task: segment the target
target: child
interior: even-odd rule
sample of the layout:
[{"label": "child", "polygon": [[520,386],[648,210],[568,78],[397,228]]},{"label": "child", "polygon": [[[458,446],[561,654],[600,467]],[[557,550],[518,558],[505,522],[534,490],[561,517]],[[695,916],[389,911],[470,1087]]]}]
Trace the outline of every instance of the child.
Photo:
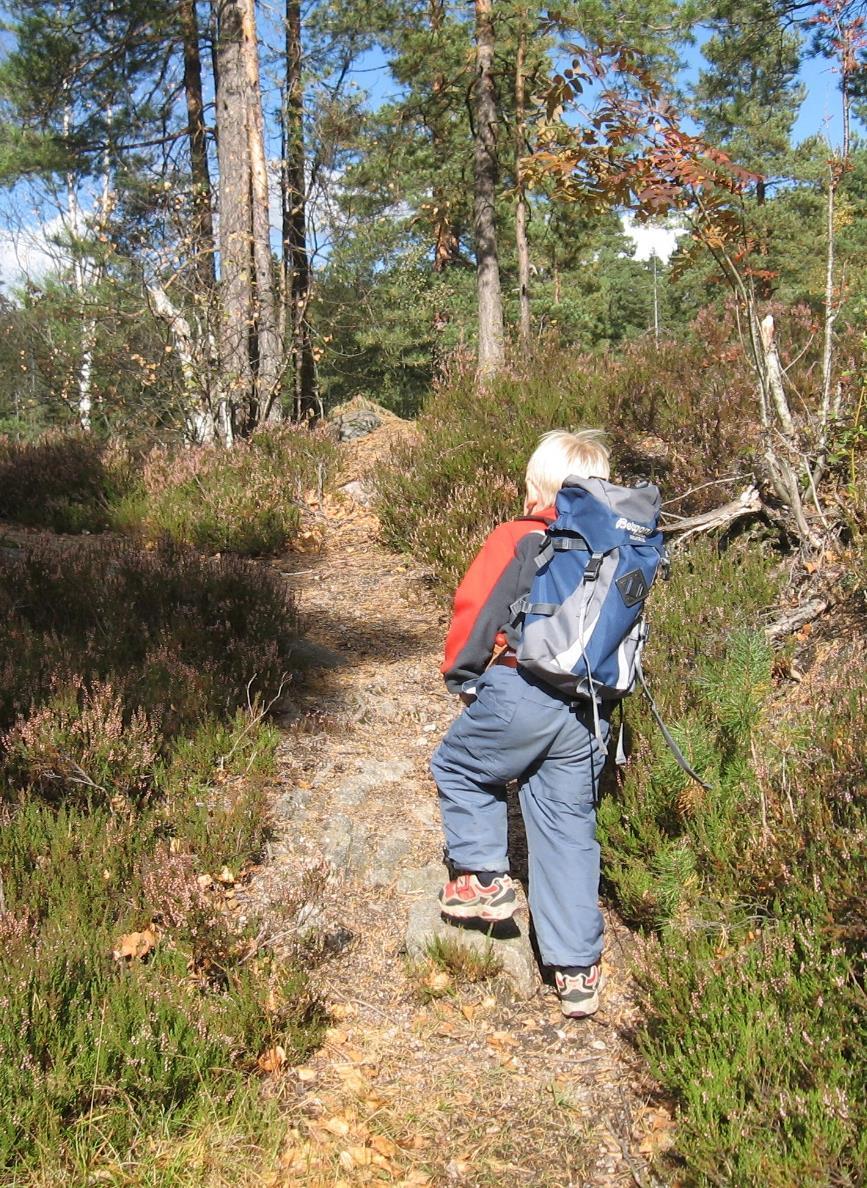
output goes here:
[{"label": "child", "polygon": [[592,707],[555,691],[517,666],[510,606],[529,592],[545,528],[555,518],[554,499],[567,476],[609,478],[609,454],[597,429],[573,433],[556,430],[545,434],[527,464],[524,517],[501,525],[489,535],[457,590],[442,670],[448,689],[460,695],[465,705],[433,756],[431,768],[438,787],[449,862],[457,874],[439,893],[443,913],[453,919],[509,920],[517,907],[514,886],[508,872],[506,784],[517,779],[529,850],[529,902],[541,959],[553,970],[564,1016],[587,1017],[598,1009],[603,922],[598,903],[599,847],[594,834],[598,780],[606,758],[607,713],[601,709],[601,733],[595,729]]}]

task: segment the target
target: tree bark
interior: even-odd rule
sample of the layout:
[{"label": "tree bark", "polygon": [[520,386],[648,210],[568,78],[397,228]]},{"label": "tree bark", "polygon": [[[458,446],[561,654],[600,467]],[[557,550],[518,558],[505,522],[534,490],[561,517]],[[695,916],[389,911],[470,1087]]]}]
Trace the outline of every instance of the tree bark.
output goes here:
[{"label": "tree bark", "polygon": [[283,119],[284,154],[282,196],[282,226],[284,289],[287,299],[287,332],[291,342],[292,389],[293,416],[297,422],[317,413],[318,405],[315,363],[307,313],[310,298],[311,274],[306,232],[306,197],[303,82],[302,73],[301,14],[300,0],[286,0],[285,21],[285,44],[286,74]]},{"label": "tree bark", "polygon": [[253,297],[251,243],[251,185],[246,111],[247,89],[243,53],[243,14],[239,4],[231,0],[214,0],[217,20],[216,65],[216,99],[219,182],[220,311],[219,320],[219,358],[221,370],[221,397],[217,422],[228,427],[224,444],[232,445],[234,411],[242,408],[245,426],[255,419],[253,371],[251,360],[251,339],[253,328]]},{"label": "tree bark", "polygon": [[211,207],[212,193],[205,134],[201,63],[195,0],[180,0],[179,13],[184,59],[184,85],[188,123],[188,136],[194,207],[192,242],[194,264],[193,273],[196,290],[205,293],[212,292],[216,279],[214,233]]},{"label": "tree bark", "polygon": [[[457,260],[459,244],[451,215],[451,206],[446,188],[435,184],[433,193],[434,203],[434,272],[441,273]],[[447,102],[446,95],[447,80],[444,72],[436,72],[432,84],[433,105],[429,121],[434,158],[438,162],[442,160],[445,149],[445,138],[442,128],[441,114]],[[443,25],[445,0],[430,0],[429,9],[433,54],[437,53],[437,39]]]},{"label": "tree bark", "polygon": [[521,345],[525,350],[529,348],[531,328],[529,293],[529,279],[530,275],[528,238],[527,234],[528,206],[521,172],[520,161],[525,149],[525,117],[526,101],[525,94],[526,12],[522,9],[520,17],[515,70],[515,172],[517,197],[515,230],[519,293],[519,334]]},{"label": "tree bark", "polygon": [[253,319],[256,353],[255,386],[256,418],[257,424],[280,419],[280,405],[276,399],[283,366],[283,354],[277,319],[273,262],[270,239],[269,192],[265,146],[254,0],[241,0],[242,26],[241,46],[247,88],[246,123],[250,171],[252,256],[254,277],[253,300]]},{"label": "tree bark", "polygon": [[494,53],[493,0],[475,0],[476,40],[476,77],[473,102],[475,122],[474,151],[474,174],[475,188],[474,221],[477,267],[477,284],[479,331],[478,362],[479,377],[483,379],[501,370],[504,364],[504,332],[500,276],[497,251],[495,211],[495,193],[497,176],[496,143],[497,110],[493,73]]}]

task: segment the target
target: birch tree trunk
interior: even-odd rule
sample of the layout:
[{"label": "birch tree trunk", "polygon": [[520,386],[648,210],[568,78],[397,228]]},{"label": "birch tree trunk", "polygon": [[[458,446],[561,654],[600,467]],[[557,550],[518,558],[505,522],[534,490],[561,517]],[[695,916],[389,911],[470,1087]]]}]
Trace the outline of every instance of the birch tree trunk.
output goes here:
[{"label": "birch tree trunk", "polygon": [[247,91],[243,51],[243,13],[240,5],[232,0],[215,0],[217,39],[215,50],[216,78],[216,104],[219,177],[219,233],[220,269],[219,354],[221,391],[216,420],[222,426],[225,445],[233,444],[235,410],[242,410],[242,419],[247,425],[256,419],[250,337],[253,331],[253,303],[251,229],[251,185],[246,113]]},{"label": "birch tree trunk", "polygon": [[281,411],[277,397],[283,366],[282,342],[278,329],[273,266],[270,239],[269,190],[264,140],[264,124],[262,108],[254,0],[241,0],[242,33],[241,46],[246,83],[246,126],[250,173],[252,254],[254,277],[252,310],[257,362],[255,377],[256,421],[279,420]]},{"label": "birch tree trunk", "polygon": [[504,366],[504,331],[500,276],[497,252],[495,212],[495,193],[497,174],[496,149],[496,98],[493,74],[494,52],[493,0],[475,0],[477,78],[475,82],[473,103],[475,122],[474,151],[474,172],[475,188],[474,221],[477,267],[477,289],[479,326],[478,371],[481,379],[497,373]]},{"label": "birch tree trunk", "polygon": [[284,153],[282,199],[284,289],[287,300],[286,326],[291,347],[293,417],[298,421],[316,413],[318,406],[315,363],[307,314],[310,296],[311,276],[306,231],[306,196],[303,86],[300,0],[287,0],[285,11],[285,42],[286,76],[283,118]]}]

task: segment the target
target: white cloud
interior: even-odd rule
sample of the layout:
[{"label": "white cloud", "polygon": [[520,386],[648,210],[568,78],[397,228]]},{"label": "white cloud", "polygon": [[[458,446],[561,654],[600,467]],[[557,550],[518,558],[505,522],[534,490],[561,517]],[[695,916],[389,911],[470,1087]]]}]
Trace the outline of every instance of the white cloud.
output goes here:
[{"label": "white cloud", "polygon": [[64,265],[68,258],[55,241],[62,233],[65,221],[62,215],[43,223],[36,223],[0,230],[0,281],[6,289],[13,289],[28,280],[37,280]]},{"label": "white cloud", "polygon": [[654,256],[666,264],[676,249],[679,237],[686,233],[686,229],[673,222],[640,224],[635,223],[631,215],[627,214],[623,216],[623,228],[625,233],[635,246],[635,259],[640,260],[648,260]]}]

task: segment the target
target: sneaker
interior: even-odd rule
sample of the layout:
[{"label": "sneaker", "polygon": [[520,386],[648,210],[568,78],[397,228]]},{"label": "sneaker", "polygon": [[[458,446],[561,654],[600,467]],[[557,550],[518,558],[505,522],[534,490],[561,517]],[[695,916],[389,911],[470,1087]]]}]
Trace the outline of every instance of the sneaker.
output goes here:
[{"label": "sneaker", "polygon": [[513,883],[509,875],[495,876],[489,886],[481,883],[476,875],[465,873],[446,883],[439,893],[443,914],[456,919],[479,919],[489,921],[503,921],[511,918],[516,911],[517,901]]},{"label": "sneaker", "polygon": [[582,968],[576,975],[567,975],[559,970],[555,971],[555,984],[560,999],[562,1014],[569,1018],[583,1018],[593,1015],[599,1008],[599,990],[601,986],[601,969],[599,963]]}]

